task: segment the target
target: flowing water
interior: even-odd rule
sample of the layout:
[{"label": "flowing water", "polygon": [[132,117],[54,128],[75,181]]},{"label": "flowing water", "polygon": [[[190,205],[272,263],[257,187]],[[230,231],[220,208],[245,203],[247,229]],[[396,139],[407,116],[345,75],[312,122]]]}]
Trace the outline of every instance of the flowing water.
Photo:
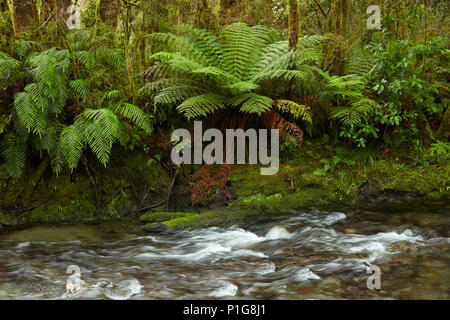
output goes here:
[{"label": "flowing water", "polygon": [[[261,216],[253,217],[237,225],[226,228],[212,228],[172,234],[135,237],[122,234],[113,234],[106,240],[95,235],[95,227],[81,227],[39,228],[7,234],[0,237],[0,299],[270,299],[450,299],[450,240],[449,236],[450,210],[448,202],[412,202],[395,205],[389,204],[367,207],[363,209],[317,210],[291,212],[289,215],[269,218]],[[367,289],[368,265],[377,265],[381,270],[381,289]],[[67,290],[67,284],[78,275],[66,273],[71,264],[80,269],[79,284],[75,290]],[[72,241],[55,241],[57,233],[70,234]],[[87,236],[80,229],[93,233]]]}]

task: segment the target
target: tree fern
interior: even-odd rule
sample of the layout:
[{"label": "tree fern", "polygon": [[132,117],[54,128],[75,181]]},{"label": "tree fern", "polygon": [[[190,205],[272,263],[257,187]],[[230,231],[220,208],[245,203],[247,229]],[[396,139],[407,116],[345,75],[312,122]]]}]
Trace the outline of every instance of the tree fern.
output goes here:
[{"label": "tree fern", "polygon": [[[78,109],[71,107],[84,104],[91,93],[91,82],[78,76],[87,74],[94,65],[108,60],[108,52],[102,49],[98,55],[85,50],[92,41],[86,41],[87,35],[78,39],[71,50],[46,49],[40,52],[34,52],[42,47],[36,42],[20,42],[15,53],[24,59],[24,63],[0,52],[0,76],[10,80],[24,74],[25,89],[15,95],[13,104],[15,113],[14,122],[1,142],[1,155],[5,163],[4,168],[14,178],[19,177],[24,169],[28,144],[31,151],[38,151],[42,157],[44,151],[50,156],[53,169],[58,175],[66,167],[72,170],[76,168],[84,150],[90,149],[102,165],[106,165],[110,158],[113,146],[118,141],[124,145],[128,142],[127,137],[130,126],[125,121],[132,123],[138,128],[150,134],[152,128],[150,118],[140,107],[125,102],[118,89],[103,93],[105,107],[97,109],[82,107]],[[119,58],[113,54],[110,63],[118,67],[121,63]],[[105,59],[94,60],[103,54]],[[72,120],[75,113],[75,122]]]},{"label": "tree fern", "polygon": [[[276,41],[270,29],[260,26],[251,27],[243,23],[236,23],[225,27],[218,37],[206,31],[187,26],[181,26],[179,35],[158,33],[150,36],[155,40],[162,41],[168,44],[169,50],[156,53],[150,57],[153,65],[145,74],[153,78],[153,82],[145,85],[140,92],[156,91],[154,98],[155,104],[169,106],[176,105],[178,111],[185,115],[188,119],[205,117],[221,109],[230,108],[239,110],[240,112],[260,115],[273,109],[274,103],[272,99],[265,95],[265,86],[271,81],[280,83],[284,81],[287,85],[293,77],[307,81],[316,72],[320,56],[322,36],[302,38],[299,46],[306,51],[302,54],[291,51],[287,41]],[[308,116],[298,118],[310,122],[310,113]]]}]

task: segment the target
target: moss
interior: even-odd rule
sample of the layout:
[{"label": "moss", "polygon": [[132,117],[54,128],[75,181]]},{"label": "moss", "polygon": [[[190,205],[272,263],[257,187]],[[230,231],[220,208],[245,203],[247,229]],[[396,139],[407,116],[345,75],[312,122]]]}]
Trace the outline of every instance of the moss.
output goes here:
[{"label": "moss", "polygon": [[[103,168],[95,162],[90,167],[90,177],[87,173],[85,166],[81,165],[72,175],[65,173],[57,177],[48,170],[43,178],[44,183],[30,183],[31,177],[40,176],[44,173],[41,165],[34,169],[30,165],[21,179],[15,182],[9,183],[0,198],[0,208],[29,208],[41,203],[38,207],[18,215],[20,219],[13,223],[56,222],[64,222],[97,221],[117,219],[135,209],[137,200],[141,200],[146,192],[145,200],[150,204],[160,201],[162,194],[165,198],[169,179],[165,170],[158,163],[148,164],[148,156],[138,151],[127,153],[122,151],[113,155],[112,160],[108,168]],[[2,215],[0,222],[12,220]],[[0,182],[6,179],[1,173]],[[90,179],[94,179],[95,183]]]},{"label": "moss", "polygon": [[141,221],[150,223],[161,222],[175,219],[196,217],[194,216],[198,215],[194,213],[178,212],[150,212],[141,216],[140,219]]},{"label": "moss", "polygon": [[225,208],[221,208],[215,211],[209,211],[198,214],[172,213],[165,213],[157,218],[154,223],[161,222],[171,228],[198,228],[233,223],[253,215],[262,216],[267,215],[288,214],[294,210],[312,206],[331,205],[354,205],[361,202],[393,200],[406,197],[441,198],[450,196],[450,186],[448,176],[449,171],[447,164],[440,166],[424,165],[410,159],[408,153],[402,154],[394,154],[384,159],[379,158],[372,161],[365,161],[358,158],[360,150],[346,149],[348,159],[355,159],[354,165],[340,165],[323,175],[316,175],[314,170],[324,167],[320,160],[329,158],[327,151],[317,144],[308,147],[288,157],[284,157],[285,164],[281,165],[277,175],[269,176],[260,175],[259,166],[238,166],[229,179],[235,200]]},{"label": "moss", "polygon": [[[203,213],[181,212],[148,212],[139,219],[146,224],[163,223],[172,228],[197,227],[213,226],[238,221],[248,216],[285,214],[304,207],[333,204],[350,204],[406,196],[435,198],[450,197],[449,162],[430,165],[419,159],[412,159],[409,153],[393,153],[384,158],[379,157],[370,162],[360,159],[361,150],[344,149],[346,159],[354,159],[355,164],[340,164],[320,175],[316,174],[317,170],[324,167],[323,160],[330,161],[334,149],[316,144],[307,144],[298,151],[283,155],[278,174],[271,176],[261,176],[259,166],[237,166],[229,178],[230,185],[229,190],[233,200],[227,207],[223,208],[223,202],[218,201]],[[159,202],[162,196],[166,197],[169,178],[165,170],[155,162],[147,162],[148,156],[139,152],[121,154],[114,157],[108,169],[96,168],[93,175],[99,179],[97,184],[101,190],[102,199],[98,199],[98,191],[82,168],[71,176],[66,174],[57,178],[53,176],[44,183],[36,186],[27,183],[26,177],[15,184],[10,184],[2,196],[2,206],[29,206],[51,195],[47,202],[22,216],[22,222],[29,223],[51,221],[94,221],[116,219],[135,209],[137,199],[145,187],[147,191],[146,202],[151,203]],[[9,223],[13,217],[6,214],[0,214],[0,222]],[[186,207],[185,211],[198,211],[199,207]]]},{"label": "moss", "polygon": [[[208,211],[201,213],[186,213],[182,212],[174,213],[158,213],[157,218],[162,218],[158,221],[151,222],[146,224],[145,226],[149,226],[156,225],[161,223],[167,226],[172,229],[200,228],[214,226],[234,220],[238,219],[247,215],[249,213],[244,211],[228,210],[222,210]],[[165,218],[168,218],[165,220],[161,220]]]}]

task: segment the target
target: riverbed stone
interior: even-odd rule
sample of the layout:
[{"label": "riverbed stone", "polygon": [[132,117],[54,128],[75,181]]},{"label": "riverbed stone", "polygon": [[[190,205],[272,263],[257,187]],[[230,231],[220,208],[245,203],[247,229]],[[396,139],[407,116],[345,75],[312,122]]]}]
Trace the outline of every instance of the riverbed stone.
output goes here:
[{"label": "riverbed stone", "polygon": [[415,249],[415,245],[413,243],[406,241],[400,241],[391,244],[386,247],[386,250],[389,252],[402,252],[406,253],[410,252]]},{"label": "riverbed stone", "polygon": [[170,231],[170,227],[164,224],[160,223],[154,223],[156,224],[152,224],[146,225],[143,229],[144,231],[148,233],[166,233]]}]

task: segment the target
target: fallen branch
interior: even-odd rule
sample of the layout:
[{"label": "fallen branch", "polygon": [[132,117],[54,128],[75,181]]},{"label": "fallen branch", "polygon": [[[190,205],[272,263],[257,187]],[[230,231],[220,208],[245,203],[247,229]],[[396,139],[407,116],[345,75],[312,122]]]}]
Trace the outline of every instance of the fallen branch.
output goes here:
[{"label": "fallen branch", "polygon": [[162,202],[156,204],[143,208],[133,210],[128,213],[128,215],[135,213],[140,214],[138,213],[144,212],[151,209],[162,206],[163,205],[167,202],[166,201],[162,201]]},{"label": "fallen branch", "polygon": [[10,213],[23,213],[28,212],[34,209],[35,209],[45,203],[50,199],[51,195],[45,199],[38,203],[32,206],[23,208],[19,208],[10,210],[7,210],[3,209],[5,213],[9,214]]}]

